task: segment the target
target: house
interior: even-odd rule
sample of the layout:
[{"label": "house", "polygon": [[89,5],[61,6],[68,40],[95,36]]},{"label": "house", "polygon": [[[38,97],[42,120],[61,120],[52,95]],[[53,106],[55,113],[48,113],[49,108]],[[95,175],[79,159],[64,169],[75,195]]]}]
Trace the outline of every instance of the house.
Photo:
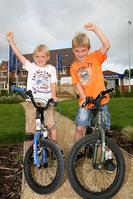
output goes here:
[{"label": "house", "polygon": [[6,61],[2,61],[2,63],[0,65],[0,90],[7,90],[8,88],[8,77],[7,62]]},{"label": "house", "polygon": [[125,76],[124,74],[120,74],[109,70],[105,70],[104,72],[103,70],[104,79],[106,80],[106,84],[108,85],[106,85],[108,89],[110,88],[114,88],[115,91],[119,91],[118,90],[121,92],[125,91],[127,89],[124,89],[124,80]]}]

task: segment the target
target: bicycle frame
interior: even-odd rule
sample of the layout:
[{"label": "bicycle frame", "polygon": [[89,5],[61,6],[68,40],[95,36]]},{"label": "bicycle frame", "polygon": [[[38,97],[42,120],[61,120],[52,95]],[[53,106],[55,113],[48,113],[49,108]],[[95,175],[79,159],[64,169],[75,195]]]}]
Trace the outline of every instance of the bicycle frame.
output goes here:
[{"label": "bicycle frame", "polygon": [[42,149],[42,158],[43,159],[39,160],[38,153],[38,143],[40,138],[42,139],[46,139],[48,136],[48,129],[44,126],[43,121],[44,123],[44,118],[43,113],[45,109],[46,108],[41,107],[37,107],[36,114],[36,132],[34,136],[33,143],[33,149],[34,165],[37,165],[35,166],[40,167],[41,163],[44,163],[44,165],[47,165],[48,161],[46,151],[46,149]]},{"label": "bicycle frame", "polygon": [[[89,103],[93,103],[94,105],[93,107],[89,109],[92,113],[94,117],[93,121],[90,123],[93,123],[93,125],[89,126],[92,130],[93,132],[97,132],[98,136],[97,141],[95,144],[94,149],[93,164],[96,168],[98,167],[99,169],[102,168],[102,167],[105,162],[105,156],[106,146],[105,135],[105,131],[103,127],[102,126],[102,116],[103,118],[102,111],[103,111],[100,104],[101,99],[105,97],[105,94],[110,92],[114,89],[110,89],[106,91],[103,91],[99,94],[95,100],[92,100],[90,97],[90,102],[89,101],[88,100],[87,104]],[[97,160],[99,144],[101,144],[101,149],[100,164],[97,165]]]},{"label": "bicycle frame", "polygon": [[102,151],[100,159],[100,163],[102,166],[105,161],[105,151],[106,147],[105,138],[105,132],[102,126],[102,111],[101,107],[99,107],[96,114],[94,119],[95,123],[95,126],[93,130],[95,133],[95,130],[98,134],[98,136],[97,143],[95,143],[94,152],[93,165],[97,164],[96,163],[97,158],[98,154],[98,148],[100,143],[101,145],[101,151]]}]

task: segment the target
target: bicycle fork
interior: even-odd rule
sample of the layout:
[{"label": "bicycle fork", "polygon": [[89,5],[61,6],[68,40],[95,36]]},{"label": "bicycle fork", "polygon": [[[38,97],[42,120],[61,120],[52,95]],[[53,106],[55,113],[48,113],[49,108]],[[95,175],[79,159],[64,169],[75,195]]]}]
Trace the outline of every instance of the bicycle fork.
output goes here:
[{"label": "bicycle fork", "polygon": [[98,128],[97,126],[98,134],[99,134],[98,137],[97,141],[95,142],[94,151],[93,166],[94,164],[95,169],[102,169],[105,161],[105,152],[106,148],[105,139],[105,132],[103,128],[102,127],[102,123],[101,125],[102,120],[101,119],[102,115],[102,111],[99,111],[98,116]]},{"label": "bicycle fork", "polygon": [[[40,167],[42,162],[42,165],[43,163],[46,168],[48,165],[48,161],[47,157],[48,155],[47,150],[46,148],[42,148],[41,150],[41,147],[39,152],[38,147],[39,140],[42,134],[44,139],[47,137],[47,132],[45,128],[43,134],[41,131],[42,126],[41,128],[41,123],[40,119],[36,119],[36,129],[37,129],[35,134],[34,136],[33,145],[33,149],[34,165],[37,165],[35,166]],[[41,153],[41,157],[39,160],[39,156]]]}]

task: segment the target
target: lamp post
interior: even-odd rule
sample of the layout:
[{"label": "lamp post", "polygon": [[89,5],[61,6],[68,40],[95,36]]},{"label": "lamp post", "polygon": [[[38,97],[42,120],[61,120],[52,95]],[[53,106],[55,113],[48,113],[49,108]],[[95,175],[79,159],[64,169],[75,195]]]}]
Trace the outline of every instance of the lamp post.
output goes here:
[{"label": "lamp post", "polygon": [[133,23],[129,20],[128,23],[128,57],[129,71],[129,82],[128,91],[130,94],[131,90],[131,85],[130,81],[131,77],[131,70],[130,67],[131,69],[130,64],[131,64],[130,61],[130,33],[129,29],[131,24]]}]

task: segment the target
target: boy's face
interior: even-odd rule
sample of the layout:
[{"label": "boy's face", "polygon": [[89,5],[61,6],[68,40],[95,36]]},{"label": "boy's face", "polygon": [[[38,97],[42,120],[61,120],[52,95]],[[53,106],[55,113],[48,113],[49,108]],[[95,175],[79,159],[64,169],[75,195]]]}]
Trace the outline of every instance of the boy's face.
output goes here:
[{"label": "boy's face", "polygon": [[48,61],[49,57],[48,56],[45,52],[41,51],[39,52],[38,52],[33,56],[34,60],[34,61],[37,65],[41,67],[45,66],[47,61]]},{"label": "boy's face", "polygon": [[87,56],[89,51],[88,47],[84,47],[80,46],[82,47],[75,47],[73,50],[73,52],[75,56],[79,61],[83,61],[86,57]]}]

